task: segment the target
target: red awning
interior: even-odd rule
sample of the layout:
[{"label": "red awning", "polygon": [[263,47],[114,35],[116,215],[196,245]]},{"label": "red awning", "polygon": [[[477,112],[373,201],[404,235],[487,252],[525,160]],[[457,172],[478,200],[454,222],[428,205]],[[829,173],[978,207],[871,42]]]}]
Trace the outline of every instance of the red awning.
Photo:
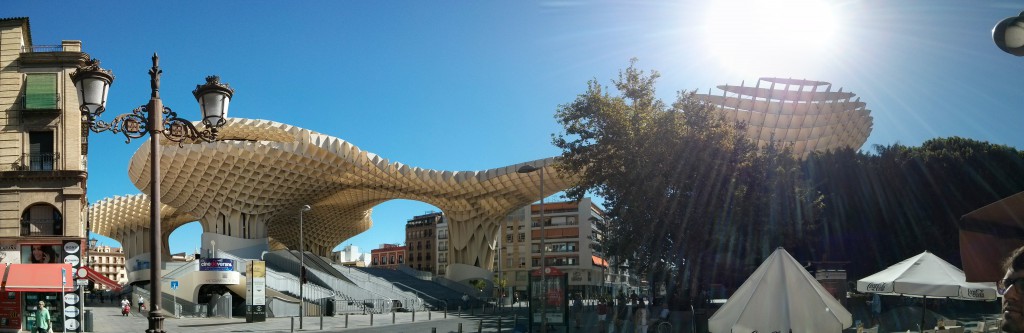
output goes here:
[{"label": "red awning", "polygon": [[[60,292],[63,290],[72,290],[75,288],[72,267],[70,264],[10,264],[8,267],[6,277],[4,284],[4,290],[8,291],[29,292]],[[62,290],[62,268],[64,277]]]},{"label": "red awning", "polygon": [[97,283],[103,284],[115,292],[119,291],[123,287],[118,283],[108,278],[104,274],[99,273],[87,266],[79,268],[83,270],[87,273],[87,278]]},{"label": "red awning", "polygon": [[592,261],[593,265],[598,266],[604,267],[608,267],[608,265],[607,261],[602,258],[596,256],[592,256]]}]

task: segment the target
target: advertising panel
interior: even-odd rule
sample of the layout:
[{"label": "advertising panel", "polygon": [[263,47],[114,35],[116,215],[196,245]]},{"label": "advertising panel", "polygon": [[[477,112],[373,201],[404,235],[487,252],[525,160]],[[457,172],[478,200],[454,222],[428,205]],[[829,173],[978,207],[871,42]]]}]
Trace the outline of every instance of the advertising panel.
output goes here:
[{"label": "advertising panel", "polygon": [[200,261],[199,271],[234,271],[234,262],[232,259],[218,258],[201,258]]},{"label": "advertising panel", "polygon": [[62,245],[56,244],[23,244],[21,247],[21,263],[63,263],[61,255],[63,251]]},{"label": "advertising panel", "polygon": [[247,266],[247,272],[246,277],[247,281],[246,316],[247,322],[261,322],[266,320],[266,267],[264,261],[256,260],[251,260]]}]

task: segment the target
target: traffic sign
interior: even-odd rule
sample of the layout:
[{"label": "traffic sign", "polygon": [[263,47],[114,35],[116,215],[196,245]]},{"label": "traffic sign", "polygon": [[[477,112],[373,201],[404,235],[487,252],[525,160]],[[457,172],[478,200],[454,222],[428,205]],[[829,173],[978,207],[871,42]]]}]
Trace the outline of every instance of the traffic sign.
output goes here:
[{"label": "traffic sign", "polygon": [[81,286],[87,286],[89,281],[88,279],[76,279],[75,282],[76,285]]},{"label": "traffic sign", "polygon": [[180,281],[175,280],[171,280],[170,283],[170,287],[172,290],[176,290],[178,288],[179,282]]}]

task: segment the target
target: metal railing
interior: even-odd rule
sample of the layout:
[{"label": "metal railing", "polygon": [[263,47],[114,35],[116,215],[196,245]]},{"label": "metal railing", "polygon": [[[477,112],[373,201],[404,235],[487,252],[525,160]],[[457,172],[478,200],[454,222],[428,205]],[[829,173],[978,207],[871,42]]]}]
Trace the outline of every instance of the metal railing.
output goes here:
[{"label": "metal railing", "polygon": [[[387,280],[380,277],[374,276],[360,270],[345,266],[332,265],[355,282],[360,283],[359,287],[373,291],[378,294],[385,295],[395,299],[414,299],[420,297],[416,294],[396,287],[395,283]],[[424,304],[421,299],[416,304]]]},{"label": "metal railing", "polygon": [[64,45],[27,45],[21,47],[21,53],[34,53],[55,52],[64,52]]},{"label": "metal railing", "polygon": [[54,171],[58,165],[60,157],[59,153],[54,153],[22,154],[21,158],[10,166],[12,170],[21,171]]},{"label": "metal railing", "polygon": [[60,235],[63,233],[58,231],[58,229],[62,229],[62,221],[53,219],[31,219],[27,220],[21,220],[21,236],[49,236]]}]

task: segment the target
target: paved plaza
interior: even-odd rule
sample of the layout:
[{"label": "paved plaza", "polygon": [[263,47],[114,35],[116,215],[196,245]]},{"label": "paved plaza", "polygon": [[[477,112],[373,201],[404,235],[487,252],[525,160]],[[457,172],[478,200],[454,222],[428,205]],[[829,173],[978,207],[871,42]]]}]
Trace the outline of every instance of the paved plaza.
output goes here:
[{"label": "paved plaza", "polygon": [[[169,332],[289,332],[296,331],[349,332],[436,332],[458,332],[461,323],[463,332],[498,332],[498,318],[502,319],[502,332],[513,332],[513,324],[514,311],[506,311],[501,314],[472,315],[466,312],[460,317],[457,312],[449,312],[446,319],[444,312],[415,312],[415,322],[411,312],[398,313],[381,315],[374,315],[372,327],[370,315],[355,314],[347,316],[348,324],[345,315],[334,316],[320,317],[305,317],[303,324],[303,329],[299,329],[299,318],[268,318],[266,322],[254,323],[246,323],[245,318],[166,318],[165,329]],[[87,307],[93,314],[93,332],[103,333],[124,332],[143,332],[147,327],[147,318],[136,311],[127,317],[122,316],[119,308],[111,304],[97,304]],[[482,324],[482,330],[478,330]]]}]

